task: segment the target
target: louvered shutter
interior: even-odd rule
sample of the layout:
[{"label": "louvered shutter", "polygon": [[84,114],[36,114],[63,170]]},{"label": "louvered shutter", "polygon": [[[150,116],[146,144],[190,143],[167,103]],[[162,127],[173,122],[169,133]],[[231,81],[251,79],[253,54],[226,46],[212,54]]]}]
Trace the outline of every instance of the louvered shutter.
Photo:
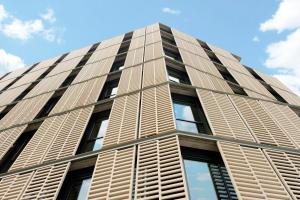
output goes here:
[{"label": "louvered shutter", "polygon": [[227,169],[229,173],[239,199],[271,199],[285,200],[292,199],[276,174],[263,153],[260,149],[252,148],[248,147],[244,147],[237,144],[233,144],[218,142],[218,146]]},{"label": "louvered shutter", "polygon": [[181,155],[180,148],[177,136],[171,138],[163,139],[156,141],[149,141],[139,145],[138,152],[138,160],[136,172],[136,180],[135,199],[189,199],[187,192],[186,181],[185,181],[183,165]]},{"label": "louvered shutter", "polygon": [[254,140],[251,134],[236,110],[229,99],[227,95],[223,94],[215,93],[210,91],[202,90],[197,89],[197,93],[211,128],[214,135],[234,138],[237,139],[249,141],[254,141]]},{"label": "louvered shutter", "polygon": [[134,169],[135,151],[135,147],[131,147],[126,149],[112,151],[100,153],[98,156],[95,168],[92,179],[91,187],[89,192],[88,199],[92,200],[95,199],[99,200],[114,199],[131,199],[132,192],[133,178]]},{"label": "louvered shutter", "polygon": [[162,43],[160,42],[152,44],[146,46],[145,49],[145,62],[150,60],[159,58],[163,56],[164,55],[162,45]]},{"label": "louvered shutter", "polygon": [[164,59],[162,58],[160,59],[151,61],[144,64],[143,83],[143,88],[146,87],[156,85],[168,81],[167,75],[166,64]]},{"label": "louvered shutter", "polygon": [[118,90],[117,94],[119,95],[135,91],[139,90],[141,87],[141,81],[142,69],[142,65],[140,65],[138,66],[125,69],[127,68],[125,68],[122,72],[118,86]]},{"label": "louvered shutter", "polygon": [[138,116],[140,97],[140,93],[136,93],[136,94],[125,96],[115,99],[112,108],[110,116],[109,121],[108,127],[104,139],[104,146],[126,142],[132,141],[132,140],[136,139],[137,135],[138,120]]},{"label": "louvered shutter", "polygon": [[172,105],[170,92],[169,85],[165,85],[161,86],[148,89],[142,91],[141,111],[140,128],[140,137],[145,137],[166,132],[175,130],[175,123]]}]

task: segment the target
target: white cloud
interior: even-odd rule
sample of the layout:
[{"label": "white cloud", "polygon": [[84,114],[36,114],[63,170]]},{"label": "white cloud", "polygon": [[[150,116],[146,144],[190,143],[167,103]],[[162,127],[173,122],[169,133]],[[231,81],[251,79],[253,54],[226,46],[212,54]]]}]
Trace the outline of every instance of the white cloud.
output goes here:
[{"label": "white cloud", "polygon": [[11,71],[20,68],[25,67],[25,65],[22,59],[19,57],[6,52],[5,50],[1,49],[0,50],[0,74],[3,74],[7,72],[7,71]]},{"label": "white cloud", "polygon": [[260,42],[260,38],[259,40],[258,36],[254,36],[252,40],[254,42]]},{"label": "white cloud", "polygon": [[176,9],[168,8],[170,7],[166,7],[162,9],[162,12],[170,14],[177,15],[181,14],[181,11]]},{"label": "white cloud", "polygon": [[4,6],[0,4],[0,31],[7,37],[20,40],[25,41],[36,36],[39,36],[50,42],[55,42],[59,43],[62,41],[61,36],[62,36],[62,32],[60,28],[52,27],[54,26],[47,27],[44,22],[47,21],[53,24],[56,20],[53,10],[49,8],[46,13],[42,14],[40,18],[25,21],[20,19],[17,17],[9,13],[5,10]]},{"label": "white cloud", "polygon": [[53,9],[48,8],[46,12],[47,13],[41,14],[42,19],[46,20],[44,21],[49,21],[50,23],[54,23],[56,21],[56,17],[55,17]]},{"label": "white cloud", "polygon": [[293,30],[286,37],[284,40],[279,41],[269,44],[266,51],[268,56],[264,64],[268,67],[276,70],[273,76],[280,80],[296,93],[300,96],[300,83],[299,79],[300,75],[300,58],[299,54],[300,50],[300,0],[282,0],[277,11],[272,17],[272,18],[261,24],[260,29],[261,31],[276,30],[280,33],[285,30]]},{"label": "white cloud", "polygon": [[8,17],[8,15],[3,5],[0,4],[0,22],[6,18]]},{"label": "white cloud", "polygon": [[276,30],[280,32],[287,29],[291,30],[292,29],[299,28],[300,26],[300,1],[298,0],[282,0],[276,13],[272,16],[273,17],[260,25],[260,31]]}]

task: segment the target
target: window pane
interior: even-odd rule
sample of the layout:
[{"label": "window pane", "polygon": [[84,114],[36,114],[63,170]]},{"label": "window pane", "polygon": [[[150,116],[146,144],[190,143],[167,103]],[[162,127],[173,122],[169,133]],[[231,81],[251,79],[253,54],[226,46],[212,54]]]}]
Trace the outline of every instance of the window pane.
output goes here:
[{"label": "window pane", "polygon": [[107,129],[108,123],[108,119],[104,119],[106,120],[101,121],[101,123],[97,136],[97,138],[104,137],[105,133]]},{"label": "window pane", "polygon": [[116,96],[118,88],[119,87],[116,87],[112,89],[110,97],[112,98],[112,97]]},{"label": "window pane", "polygon": [[89,189],[91,181],[91,178],[87,178],[89,179],[84,179],[82,182],[79,193],[77,199],[78,200],[87,200]]},{"label": "window pane", "polygon": [[190,121],[195,121],[192,111],[191,107],[187,105],[182,104],[174,103],[174,108],[176,119],[182,119]]},{"label": "window pane", "polygon": [[198,133],[197,125],[195,123],[189,122],[184,121],[176,120],[176,126],[178,130],[180,130],[189,132]]},{"label": "window pane", "polygon": [[208,164],[204,162],[194,161],[188,160],[184,160],[184,165],[187,178],[188,187],[191,200],[207,199],[208,200],[217,200],[216,192],[214,188],[214,186],[209,169]]},{"label": "window pane", "polygon": [[103,138],[100,138],[96,140],[95,141],[93,148],[93,151],[100,150],[102,148],[103,144]]},{"label": "window pane", "polygon": [[171,76],[169,76],[169,80],[177,83],[180,83],[180,80],[178,78]]}]

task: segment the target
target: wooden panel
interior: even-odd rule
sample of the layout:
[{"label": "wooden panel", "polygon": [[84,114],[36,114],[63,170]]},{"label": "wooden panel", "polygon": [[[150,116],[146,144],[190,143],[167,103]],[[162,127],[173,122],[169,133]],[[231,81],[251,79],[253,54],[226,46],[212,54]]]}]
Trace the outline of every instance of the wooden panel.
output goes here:
[{"label": "wooden panel", "polygon": [[191,56],[195,56],[197,55],[207,59],[209,59],[209,58],[206,53],[200,45],[201,44],[195,43],[191,43],[177,37],[173,38],[175,39],[176,44],[179,49],[180,52],[183,51],[187,53],[187,54],[191,54]]},{"label": "wooden panel", "polygon": [[220,78],[218,78],[209,74],[202,72],[190,67],[186,66],[187,73],[193,86],[210,89],[210,90],[223,91],[221,92],[233,93],[232,89],[230,87],[226,81]]},{"label": "wooden panel", "polygon": [[173,34],[175,38],[179,38],[184,40],[190,43],[195,45],[199,45],[199,44],[195,38],[191,36],[179,31],[175,29],[171,28]]},{"label": "wooden panel", "polygon": [[120,80],[117,93],[119,95],[126,93],[132,92],[140,89],[141,87],[142,66],[143,65],[140,65],[138,66],[129,68],[125,68],[122,72],[120,79]]},{"label": "wooden panel", "polygon": [[138,160],[136,172],[135,199],[189,199],[187,192],[186,181],[185,182],[184,172],[180,150],[179,144],[177,136],[170,138],[164,139],[157,141],[150,141],[139,145],[138,152]]},{"label": "wooden panel", "polygon": [[91,186],[88,197],[88,199],[93,200],[95,199],[100,200],[112,199],[110,200],[119,199],[131,199],[132,194],[133,176],[134,169],[135,151],[135,146],[130,148],[108,152],[100,153],[98,157],[93,175]]},{"label": "wooden panel", "polygon": [[210,44],[208,44],[208,45],[213,52],[222,56],[227,57],[225,58],[230,59],[235,62],[239,62],[230,52],[223,49]]},{"label": "wooden panel", "polygon": [[197,89],[197,93],[210,126],[214,135],[234,138],[236,139],[250,141],[255,142],[250,132],[234,107],[231,102],[227,95],[223,94],[215,93],[209,91]]},{"label": "wooden panel", "polygon": [[65,71],[70,71],[76,67],[79,63],[83,57],[84,56],[80,56],[78,57],[77,57],[73,59],[65,61],[58,63],[55,67],[47,76],[47,77],[52,76]]},{"label": "wooden panel", "polygon": [[113,46],[121,43],[124,37],[124,35],[119,35],[121,36],[117,36],[107,40],[102,41],[98,47],[97,46],[97,50],[101,49],[105,49],[105,48]]},{"label": "wooden panel", "polygon": [[242,64],[237,61],[230,59],[219,54],[216,54],[216,55],[223,65],[227,67],[237,71],[246,75],[250,77],[253,77],[254,78],[251,74]]},{"label": "wooden panel", "polygon": [[87,64],[102,60],[113,56],[117,55],[118,51],[120,47],[120,43],[118,44],[112,45],[114,46],[109,46],[104,48],[105,44],[101,43],[98,47],[97,49],[92,55],[87,62]]},{"label": "wooden panel", "polygon": [[162,43],[160,42],[158,43],[156,43],[148,45],[145,48],[145,61],[148,61],[154,59],[159,58],[163,56],[164,56],[162,45]]},{"label": "wooden panel", "polygon": [[146,28],[141,28],[136,30],[133,32],[132,38],[134,39],[135,38],[139,38],[137,37],[145,38],[140,36],[144,36],[145,34]]},{"label": "wooden panel", "polygon": [[153,32],[146,35],[146,45],[152,44],[153,43],[160,42],[161,40],[161,36],[160,31],[155,31],[157,32]]},{"label": "wooden panel", "polygon": [[125,61],[124,66],[125,68],[128,67],[143,63],[144,52],[144,48],[140,48],[138,49],[132,50],[127,52],[126,60]]},{"label": "wooden panel", "polygon": [[33,172],[29,173],[27,173],[9,176],[4,178],[0,181],[0,199],[3,200],[9,200],[20,199],[21,196],[26,186],[30,180],[33,174]]},{"label": "wooden panel", "polygon": [[141,111],[140,128],[140,137],[147,137],[153,135],[175,130],[175,123],[172,105],[169,85],[165,85],[157,87],[148,89],[142,91]]},{"label": "wooden panel", "polygon": [[[274,96],[257,80],[253,77],[253,78],[244,74],[238,72],[234,70],[228,69],[228,70],[235,79],[241,86],[249,89],[260,94],[262,94],[274,100],[276,100]],[[247,94],[252,97],[258,97],[252,94],[254,93],[249,92]]]},{"label": "wooden panel", "polygon": [[46,60],[41,61],[38,65],[35,66],[33,70],[30,71],[30,73],[32,72],[46,68],[48,68],[56,62],[61,56],[61,55],[59,56],[55,56],[57,57],[50,58]]},{"label": "wooden panel", "polygon": [[155,24],[150,25],[146,27],[146,32],[147,34],[152,32],[159,31],[159,23],[155,23]]},{"label": "wooden panel", "polygon": [[144,47],[145,39],[145,38],[143,35],[142,37],[132,38],[130,43],[129,50],[130,51],[135,49]]},{"label": "wooden panel", "polygon": [[72,83],[76,83],[91,79],[92,78],[106,74],[110,72],[112,65],[114,61],[115,57],[109,57],[111,58],[104,59],[100,61],[91,64],[85,65],[84,65],[82,69],[78,74]]},{"label": "wooden panel", "polygon": [[67,117],[67,113],[63,115],[57,116],[49,118],[46,119],[23,150],[14,163],[11,167],[10,170],[18,169],[35,165],[39,164],[42,160],[45,154],[55,138],[56,135],[61,128],[61,127],[63,123]]},{"label": "wooden panel", "polygon": [[279,177],[283,180],[288,189],[292,195],[293,199],[300,199],[300,155],[292,154],[288,153],[265,150],[265,152],[267,156],[271,161],[275,168],[278,173]]},{"label": "wooden panel", "polygon": [[26,128],[28,126],[24,125],[26,126],[22,126],[10,129],[0,132],[0,161],[3,157],[7,152],[13,145]]},{"label": "wooden panel", "polygon": [[94,79],[78,84],[70,86],[64,94],[50,113],[51,114],[57,113],[72,109],[81,106],[87,105],[96,102],[102,89],[106,79],[106,76]]},{"label": "wooden panel", "polygon": [[68,60],[81,56],[85,55],[89,50],[92,46],[93,45],[91,45],[78,49],[74,50],[70,52],[69,53],[63,60],[64,61]]},{"label": "wooden panel", "polygon": [[0,122],[0,129],[7,128],[13,125],[28,122],[33,120],[34,118],[39,112],[50,98],[52,96],[53,92],[41,95],[34,98],[27,99],[20,102],[10,110],[10,112],[3,117]]},{"label": "wooden panel", "polygon": [[272,119],[270,115],[267,113],[257,101],[236,96],[231,96],[232,101],[251,131],[259,142],[265,144],[270,144],[285,147],[295,148],[296,147],[293,142]]},{"label": "wooden panel", "polygon": [[70,112],[61,126],[61,127],[57,132],[54,140],[51,141],[51,144],[46,152],[42,162],[59,159],[70,156],[74,156],[78,147],[85,130],[88,123],[94,107],[88,107],[86,108],[77,110]]},{"label": "wooden panel", "polygon": [[24,68],[17,69],[11,72],[6,76],[0,80],[0,90],[1,90],[13,81],[16,79],[14,78],[16,78],[24,73],[24,72],[28,69],[24,67]]},{"label": "wooden panel", "polygon": [[2,93],[0,95],[0,106],[3,106],[13,102],[22,92],[28,88],[30,84],[24,84],[26,85],[22,85],[22,86],[11,89],[6,90]]},{"label": "wooden panel", "polygon": [[284,90],[282,90],[278,88],[272,86],[273,89],[290,104],[296,105],[300,106],[300,97],[295,94],[288,92]]},{"label": "wooden panel", "polygon": [[140,96],[140,93],[136,93],[136,94],[125,96],[115,99],[112,108],[109,120],[109,122],[105,137],[104,138],[104,146],[108,146],[113,144],[117,144],[131,141],[137,138],[137,134],[138,120]]},{"label": "wooden panel", "polygon": [[64,164],[60,164],[51,166],[47,166],[43,168],[37,169],[32,178],[30,182],[27,186],[21,198],[23,200],[44,199],[54,200],[57,196],[60,188],[64,179],[69,168],[70,163],[66,163]]},{"label": "wooden panel", "polygon": [[213,75],[223,79],[222,75],[219,72],[216,67],[208,58],[204,58],[202,57],[180,49],[179,50],[184,63],[187,65],[192,66],[192,67],[200,70],[201,71],[206,72]]},{"label": "wooden panel", "polygon": [[239,199],[247,200],[258,199],[276,199],[281,200],[285,199],[287,200],[291,198],[283,185],[266,158],[263,153],[260,149],[245,147],[235,144],[233,144],[218,142],[218,146],[227,169],[229,173]]},{"label": "wooden panel", "polygon": [[155,85],[169,81],[168,80],[167,75],[166,64],[164,58],[160,58],[162,59],[155,60],[145,63],[144,64],[143,83],[143,88],[146,87]]},{"label": "wooden panel", "polygon": [[297,145],[298,149],[300,146],[300,134],[299,136],[300,130],[300,118],[287,106],[275,104],[270,102],[260,101],[260,103],[266,112],[268,112],[272,118],[281,128],[281,129],[285,131]]}]

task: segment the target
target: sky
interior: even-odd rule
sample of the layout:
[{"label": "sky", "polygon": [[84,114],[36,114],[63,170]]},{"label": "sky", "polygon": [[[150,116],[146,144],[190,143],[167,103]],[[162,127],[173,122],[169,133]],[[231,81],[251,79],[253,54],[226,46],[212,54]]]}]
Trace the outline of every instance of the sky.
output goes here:
[{"label": "sky", "polygon": [[68,0],[61,1],[55,0],[28,0],[24,1],[10,0],[0,0],[0,74],[35,63],[39,61],[77,49],[99,41],[137,29],[153,23],[160,22],[212,44],[227,50],[242,57],[241,63],[278,78],[300,96],[300,0],[192,0],[188,1],[178,0],[130,0],[126,1],[116,0],[105,1],[101,0],[78,0],[74,1]]}]

